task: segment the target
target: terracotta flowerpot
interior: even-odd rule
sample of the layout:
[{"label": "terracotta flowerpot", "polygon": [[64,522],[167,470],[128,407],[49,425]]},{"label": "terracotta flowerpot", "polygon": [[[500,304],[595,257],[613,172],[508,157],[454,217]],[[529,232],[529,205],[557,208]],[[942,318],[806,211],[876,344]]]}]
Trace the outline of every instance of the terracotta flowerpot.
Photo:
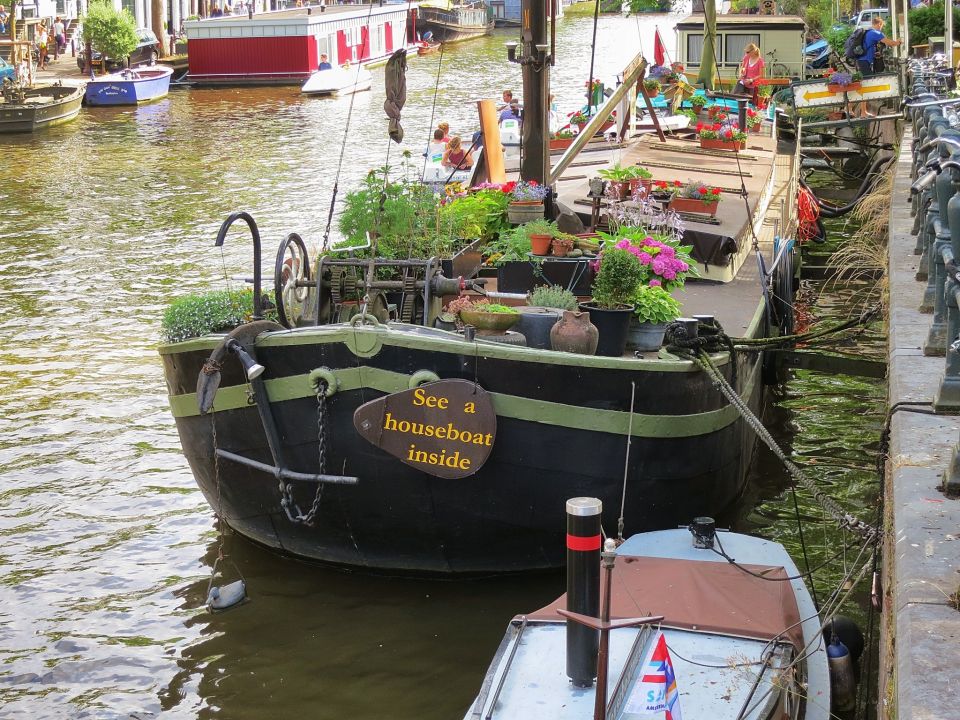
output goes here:
[{"label": "terracotta flowerpot", "polygon": [[551,244],[553,237],[548,234],[532,234],[530,237],[532,254],[544,256],[549,254]]},{"label": "terracotta flowerpot", "polygon": [[666,323],[661,324],[657,324],[646,322],[641,322],[634,316],[630,322],[627,341],[626,345],[627,349],[633,349],[641,351],[650,352],[658,350],[662,345],[666,327]]},{"label": "terracotta flowerpot", "polygon": [[861,82],[854,82],[847,85],[832,84],[828,83],[827,88],[832,93],[842,93],[859,91],[861,87]]},{"label": "terracotta flowerpot", "polygon": [[632,195],[636,192],[638,188],[643,187],[646,195],[649,195],[652,183],[652,179],[642,178],[634,178],[629,181],[630,194]]},{"label": "terracotta flowerpot", "polygon": [[669,204],[669,209],[679,212],[691,212],[707,214],[715,217],[719,202],[705,202],[698,199],[674,197]]},{"label": "terracotta flowerpot", "polygon": [[551,251],[554,257],[566,257],[569,252],[573,249],[573,242],[569,240],[553,239],[551,245]]},{"label": "terracotta flowerpot", "polygon": [[544,204],[540,201],[514,201],[509,204],[507,211],[509,221],[514,224],[522,224],[544,217]]},{"label": "terracotta flowerpot", "polygon": [[633,309],[630,305],[622,308],[601,308],[592,303],[580,304],[580,310],[590,312],[591,322],[596,326],[599,336],[596,354],[609,357],[619,357],[623,355],[626,343],[630,319],[633,315]]},{"label": "terracotta flowerpot", "polygon": [[729,141],[718,139],[708,139],[700,138],[700,147],[703,149],[726,150],[734,151],[741,150],[746,148],[746,141]]},{"label": "terracotta flowerpot", "polygon": [[755,125],[748,125],[747,133],[759,134],[762,127],[762,123],[759,123]]},{"label": "terracotta flowerpot", "polygon": [[615,197],[621,200],[629,199],[631,195],[630,181],[609,181],[609,185]]},{"label": "terracotta flowerpot", "polygon": [[557,138],[549,140],[549,150],[563,150],[568,148],[573,142],[574,138]]},{"label": "terracotta flowerpot", "polygon": [[461,310],[460,317],[464,324],[475,326],[479,335],[501,335],[519,320],[519,313],[498,313],[470,310]]},{"label": "terracotta flowerpot", "polygon": [[550,331],[550,341],[552,350],[589,355],[595,355],[597,348],[599,336],[597,327],[591,324],[589,312],[571,311],[564,311],[562,319],[553,326]]}]

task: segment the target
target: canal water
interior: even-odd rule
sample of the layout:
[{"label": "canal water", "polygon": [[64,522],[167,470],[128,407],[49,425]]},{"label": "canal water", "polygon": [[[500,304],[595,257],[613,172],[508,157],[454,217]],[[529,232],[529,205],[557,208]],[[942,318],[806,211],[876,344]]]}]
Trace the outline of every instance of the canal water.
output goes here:
[{"label": "canal water", "polygon": [[[238,287],[251,266],[249,240],[238,232],[220,252],[211,246],[220,221],[232,209],[249,210],[261,223],[267,263],[284,234],[297,230],[315,249],[320,243],[342,155],[341,193],[388,159],[380,69],[372,92],[335,101],[302,97],[295,88],[183,89],[141,108],[84,110],[75,122],[38,135],[0,138],[0,308],[4,338],[0,355],[0,718],[247,718],[308,716],[315,718],[450,718],[463,716],[510,616],[542,605],[564,589],[561,574],[451,582],[374,577],[324,569],[275,556],[227,534],[227,580],[242,575],[249,585],[250,603],[214,616],[202,607],[219,541],[213,513],[199,493],[180,450],[155,349],[162,309],[176,295],[217,287]],[[869,504],[877,483],[870,473],[882,393],[877,384],[807,374],[783,387],[770,420],[780,439],[850,506]],[[506,62],[503,44],[516,33],[500,33],[409,63],[405,145],[390,148],[389,164],[417,163],[432,126],[445,119],[454,133],[470,134],[476,125],[473,100],[520,88],[519,67]],[[752,509],[737,524],[798,547],[786,481],[778,464],[762,453],[751,486]],[[611,79],[641,46],[650,56],[657,22],[670,43],[669,17],[601,19],[596,77]],[[569,18],[559,23],[554,90],[560,109],[575,109],[587,78],[592,22]],[[801,495],[801,513],[814,524],[812,554],[827,550],[840,539]]]}]

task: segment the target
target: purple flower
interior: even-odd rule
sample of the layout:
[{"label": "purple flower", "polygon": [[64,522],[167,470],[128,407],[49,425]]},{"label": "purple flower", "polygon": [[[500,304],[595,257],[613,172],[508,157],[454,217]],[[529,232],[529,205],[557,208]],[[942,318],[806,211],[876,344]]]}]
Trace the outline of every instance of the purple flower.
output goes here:
[{"label": "purple flower", "polygon": [[660,287],[662,284],[660,280],[656,279],[651,279],[649,283],[650,286],[655,287]]},{"label": "purple flower", "polygon": [[645,265],[650,265],[653,260],[652,256],[645,252],[641,252],[638,256],[641,263]]}]

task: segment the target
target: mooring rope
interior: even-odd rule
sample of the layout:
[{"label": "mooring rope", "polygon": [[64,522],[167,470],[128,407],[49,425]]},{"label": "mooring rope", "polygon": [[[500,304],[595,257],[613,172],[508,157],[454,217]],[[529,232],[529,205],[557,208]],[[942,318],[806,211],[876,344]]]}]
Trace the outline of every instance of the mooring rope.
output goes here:
[{"label": "mooring rope", "polygon": [[[687,356],[703,370],[732,406],[736,408],[747,423],[783,464],[793,480],[803,486],[826,512],[830,514],[842,529],[852,530],[871,542],[877,541],[878,533],[876,528],[844,510],[836,501],[821,490],[813,479],[808,477],[801,468],[791,461],[750,408],[711,360],[709,353],[729,348],[730,339],[722,333],[722,329],[704,337],[689,338],[682,323],[671,323],[667,328],[667,338],[668,346],[682,356]],[[731,364],[736,369],[736,359],[731,351]]]}]

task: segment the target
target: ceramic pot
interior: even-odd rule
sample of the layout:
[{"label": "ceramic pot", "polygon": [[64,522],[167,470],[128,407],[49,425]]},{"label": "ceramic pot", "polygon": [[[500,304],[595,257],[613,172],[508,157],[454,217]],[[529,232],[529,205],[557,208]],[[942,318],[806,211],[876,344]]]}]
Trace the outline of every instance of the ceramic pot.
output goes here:
[{"label": "ceramic pot", "polygon": [[519,313],[498,313],[470,310],[462,310],[459,316],[465,325],[471,325],[475,327],[478,335],[501,335],[519,320]]},{"label": "ceramic pot", "polygon": [[630,181],[616,181],[612,180],[607,183],[615,197],[621,200],[629,199],[631,195]]},{"label": "ceramic pot", "polygon": [[553,237],[548,234],[530,234],[531,249],[532,253],[536,255],[544,256],[549,254],[551,244]]},{"label": "ceramic pot", "polygon": [[507,211],[508,219],[512,224],[523,224],[544,217],[544,204],[539,201],[517,201],[509,203]]},{"label": "ceramic pot", "polygon": [[603,179],[598,177],[593,177],[588,180],[590,191],[590,195],[595,197],[604,195],[605,183]]},{"label": "ceramic pot", "polygon": [[707,214],[715,217],[719,202],[712,202],[710,203],[695,199],[675,197],[670,200],[669,209],[679,212],[691,212]]},{"label": "ceramic pot", "polygon": [[589,312],[591,321],[597,328],[599,337],[596,354],[609,357],[619,357],[623,355],[625,348],[630,319],[633,315],[633,309],[630,305],[619,308],[601,308],[592,303],[580,304],[580,309]]},{"label": "ceramic pot", "polygon": [[597,350],[599,335],[598,328],[590,322],[590,312],[570,311],[564,311],[562,319],[552,327],[550,333],[550,342],[552,350],[589,355],[594,355]]},{"label": "ceramic pot", "polygon": [[553,239],[551,243],[551,251],[554,257],[566,257],[569,252],[573,249],[573,242],[569,240]]},{"label": "ceramic pot", "polygon": [[630,192],[631,196],[642,186],[645,190],[646,195],[649,195],[652,183],[652,179],[644,178],[634,178],[629,180]]},{"label": "ceramic pot", "polygon": [[511,329],[522,334],[527,338],[527,347],[548,350],[552,348],[551,339],[551,330],[561,319],[564,311],[560,309],[535,306],[519,306],[518,309],[520,317],[519,321]]},{"label": "ceramic pot", "polygon": [[647,352],[658,351],[662,344],[667,323],[658,324],[638,321],[635,316],[630,320],[626,348]]}]

